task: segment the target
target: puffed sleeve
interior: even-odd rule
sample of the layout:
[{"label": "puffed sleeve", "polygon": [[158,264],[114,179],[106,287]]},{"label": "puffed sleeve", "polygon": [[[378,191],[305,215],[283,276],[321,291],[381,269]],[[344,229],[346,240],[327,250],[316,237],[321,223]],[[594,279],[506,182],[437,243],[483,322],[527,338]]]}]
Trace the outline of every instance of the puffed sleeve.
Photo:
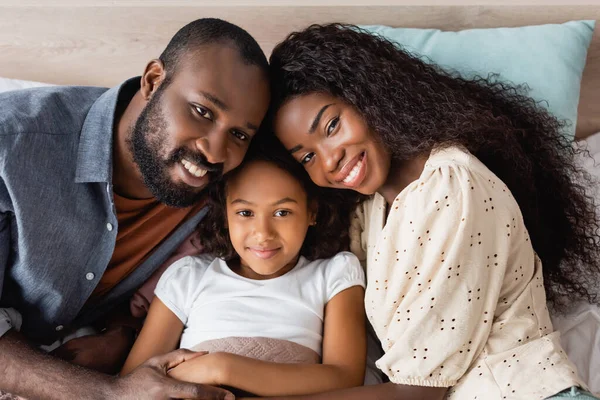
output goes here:
[{"label": "puffed sleeve", "polygon": [[167,268],[156,285],[155,294],[162,302],[168,308],[186,325],[189,313],[194,300],[197,296],[200,281],[209,264],[206,257],[194,257],[188,256],[177,261]]},{"label": "puffed sleeve", "polygon": [[353,253],[347,252],[341,252],[332,258],[326,266],[327,301],[329,301],[339,293],[351,287],[358,286],[365,287],[365,276],[364,271],[358,259]]},{"label": "puffed sleeve", "polygon": [[387,223],[381,234],[382,238],[369,261],[369,285],[366,306],[367,313],[382,343],[385,354],[376,364],[394,383],[410,385],[448,387],[455,385],[484,347],[490,331],[507,264],[510,257],[510,221],[515,215],[514,202],[502,181],[494,181],[465,165],[449,164],[427,170],[418,182],[408,188],[390,205]]}]

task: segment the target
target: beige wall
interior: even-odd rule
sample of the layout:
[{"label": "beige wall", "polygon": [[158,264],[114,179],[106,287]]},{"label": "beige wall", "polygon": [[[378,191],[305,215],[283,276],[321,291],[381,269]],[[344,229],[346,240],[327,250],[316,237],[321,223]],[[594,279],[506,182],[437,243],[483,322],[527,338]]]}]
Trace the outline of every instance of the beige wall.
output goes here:
[{"label": "beige wall", "polygon": [[[148,60],[157,56],[170,38],[181,26],[193,19],[208,16],[224,18],[243,27],[255,36],[267,54],[290,31],[303,28],[311,23],[339,21],[358,24],[380,24],[453,30],[477,27],[519,26],[531,24],[558,23],[576,19],[600,19],[600,5],[554,5],[561,1],[543,0],[545,4],[518,6],[515,0],[504,0],[499,6],[497,1],[481,0],[478,5],[441,6],[439,1],[429,0],[421,1],[428,6],[398,5],[398,0],[373,0],[368,4],[385,4],[377,6],[353,6],[350,0],[326,0],[331,4],[345,4],[334,6],[297,6],[293,4],[322,4],[316,0],[307,2],[287,0],[277,2],[286,6],[264,6],[276,2],[269,0],[260,0],[261,6],[248,6],[257,2],[228,0],[217,1],[189,0],[126,0],[122,1],[60,0],[50,2],[39,0],[0,0],[0,76],[64,84],[113,85],[128,77],[140,74]],[[582,84],[578,136],[584,136],[600,129],[600,28],[594,35]],[[453,4],[475,3],[471,0],[463,0]],[[210,6],[210,4],[226,4],[223,6]]]}]

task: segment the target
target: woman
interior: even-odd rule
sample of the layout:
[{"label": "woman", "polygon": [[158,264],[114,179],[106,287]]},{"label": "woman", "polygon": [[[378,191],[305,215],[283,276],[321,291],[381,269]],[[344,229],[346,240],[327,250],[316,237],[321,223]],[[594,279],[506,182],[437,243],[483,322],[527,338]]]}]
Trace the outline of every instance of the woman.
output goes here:
[{"label": "woman", "polygon": [[492,77],[467,80],[447,73],[412,56],[385,39],[346,25],[331,24],[293,33],[275,48],[271,57],[273,96],[273,127],[276,135],[319,186],[349,190],[372,197],[358,208],[353,251],[366,259],[368,279],[365,302],[366,312],[386,353],[376,364],[389,377],[390,383],[323,394],[305,399],[500,399],[591,398],[562,349],[550,321],[546,301],[558,309],[577,298],[595,301],[593,290],[599,284],[598,227],[594,206],[584,192],[586,180],[573,158],[575,152],[560,132],[563,124],[519,90]]}]

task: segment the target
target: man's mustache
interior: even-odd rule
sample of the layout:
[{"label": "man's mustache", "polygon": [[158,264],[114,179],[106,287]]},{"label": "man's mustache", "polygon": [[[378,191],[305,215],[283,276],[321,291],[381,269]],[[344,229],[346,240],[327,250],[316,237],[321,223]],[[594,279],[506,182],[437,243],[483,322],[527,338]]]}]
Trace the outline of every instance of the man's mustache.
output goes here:
[{"label": "man's mustache", "polygon": [[192,152],[186,149],[180,148],[173,154],[172,159],[173,162],[179,162],[183,159],[185,159],[201,168],[206,170],[212,175],[219,177],[223,175],[223,170],[224,166],[223,163],[212,163],[208,162],[206,158],[202,153]]}]

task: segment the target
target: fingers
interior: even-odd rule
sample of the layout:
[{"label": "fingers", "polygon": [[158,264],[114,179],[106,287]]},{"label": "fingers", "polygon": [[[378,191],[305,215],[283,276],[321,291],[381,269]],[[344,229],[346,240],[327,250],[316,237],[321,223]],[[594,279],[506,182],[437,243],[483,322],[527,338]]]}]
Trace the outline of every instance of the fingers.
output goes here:
[{"label": "fingers", "polygon": [[192,399],[205,400],[235,400],[235,396],[226,390],[207,385],[196,384],[181,382],[173,380],[174,383],[167,393],[170,398]]},{"label": "fingers", "polygon": [[159,356],[153,358],[148,361],[149,364],[159,367],[162,370],[166,371],[177,366],[185,361],[193,359],[197,357],[202,356],[207,354],[207,352],[195,352],[185,349],[179,349],[169,353]]}]

